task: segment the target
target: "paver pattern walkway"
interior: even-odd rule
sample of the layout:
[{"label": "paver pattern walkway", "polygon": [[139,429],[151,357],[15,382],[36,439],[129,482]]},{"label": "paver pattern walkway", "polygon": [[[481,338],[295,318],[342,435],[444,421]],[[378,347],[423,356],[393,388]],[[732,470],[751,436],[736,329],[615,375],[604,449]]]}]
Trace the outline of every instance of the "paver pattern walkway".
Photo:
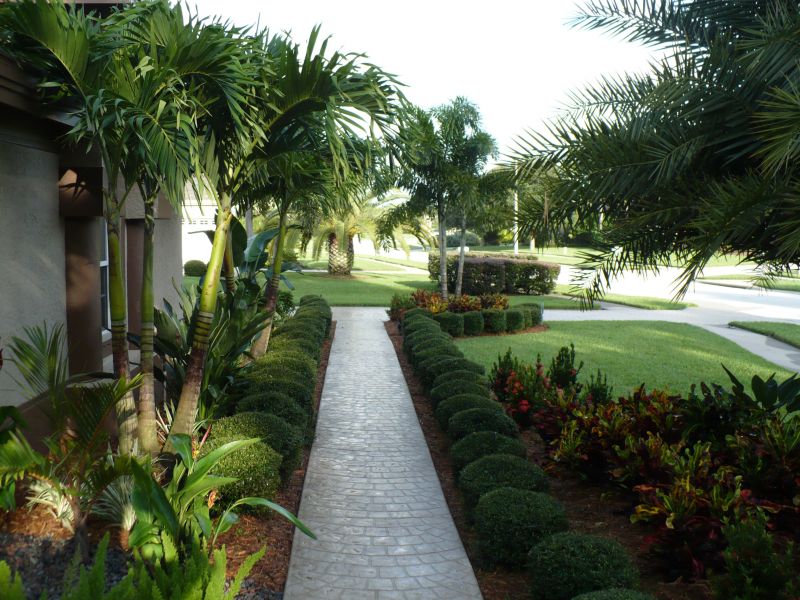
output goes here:
[{"label": "paver pattern walkway", "polygon": [[385,311],[372,308],[338,308],[333,310],[337,325],[322,395],[315,441],[312,448],[299,515],[319,538],[314,541],[296,531],[284,600],[350,599],[430,599],[477,600],[482,598],[474,574],[450,514],[393,347],[383,325]]}]

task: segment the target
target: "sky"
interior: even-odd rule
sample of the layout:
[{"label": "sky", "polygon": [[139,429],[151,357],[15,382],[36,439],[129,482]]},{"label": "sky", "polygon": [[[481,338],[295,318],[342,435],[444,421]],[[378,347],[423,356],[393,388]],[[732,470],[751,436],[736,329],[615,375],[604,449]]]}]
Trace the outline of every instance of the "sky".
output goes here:
[{"label": "sky", "polygon": [[404,91],[408,99],[426,108],[442,104],[458,96],[465,96],[480,108],[485,129],[496,138],[501,153],[513,147],[515,138],[527,128],[539,130],[563,108],[571,90],[581,89],[604,75],[644,71],[653,57],[651,50],[612,38],[608,34],[571,28],[567,21],[579,12],[575,0],[403,0],[397,1],[369,0],[188,0],[195,3],[201,15],[221,15],[239,25],[259,23],[273,31],[289,31],[301,45],[314,25],[321,24],[323,35],[331,36],[330,44],[336,49],[366,53],[371,62],[394,74],[407,86]]}]

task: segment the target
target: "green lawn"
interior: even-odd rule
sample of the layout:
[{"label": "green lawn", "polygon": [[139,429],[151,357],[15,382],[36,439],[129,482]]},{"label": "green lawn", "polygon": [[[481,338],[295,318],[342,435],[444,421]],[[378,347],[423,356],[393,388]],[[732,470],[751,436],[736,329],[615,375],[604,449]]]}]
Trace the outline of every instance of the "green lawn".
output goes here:
[{"label": "green lawn", "polygon": [[[394,264],[376,260],[362,256],[356,256],[354,262],[353,271],[385,271],[402,272],[403,269]],[[320,260],[302,259],[300,261],[303,266],[308,269],[322,269],[327,270],[328,262],[326,256],[321,256]]]},{"label": "green lawn", "polygon": [[653,321],[587,321],[579,322],[549,321],[549,331],[540,333],[500,336],[487,336],[458,340],[457,344],[467,357],[485,365],[488,370],[498,356],[510,348],[517,357],[534,363],[538,352],[547,366],[560,347],[574,342],[578,362],[585,361],[582,376],[586,378],[600,367],[617,393],[624,393],[644,383],[649,388],[667,388],[676,392],[687,393],[690,385],[701,381],[728,384],[728,378],[720,366],[721,362],[743,381],[749,381],[754,373],[766,377],[775,372],[779,378],[788,377],[788,372],[745,350],[736,344],[712,333],[691,325]]},{"label": "green lawn", "polygon": [[791,345],[800,348],[800,325],[790,323],[759,321],[735,321],[728,324],[731,326],[747,330],[767,336]]},{"label": "green lawn", "polygon": [[704,277],[700,280],[717,281],[737,281],[745,283],[752,283],[754,286],[766,289],[771,289],[783,291],[800,292],[800,275],[795,275],[788,277],[781,277],[777,278],[765,285],[761,285],[758,281],[744,274],[732,274],[728,275],[721,275]]},{"label": "green lawn", "polygon": [[[678,302],[655,297],[637,296],[632,296],[617,294],[607,294],[601,299],[603,301],[649,310],[681,310],[696,305],[692,303]],[[572,295],[572,289],[570,285],[560,284],[556,284],[556,291],[565,295]]]}]

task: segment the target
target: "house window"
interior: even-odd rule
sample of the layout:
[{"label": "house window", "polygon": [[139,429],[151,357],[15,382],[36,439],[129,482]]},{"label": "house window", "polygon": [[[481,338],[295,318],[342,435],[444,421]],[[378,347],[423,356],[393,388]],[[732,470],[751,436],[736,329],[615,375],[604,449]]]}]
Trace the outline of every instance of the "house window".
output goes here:
[{"label": "house window", "polygon": [[100,289],[101,311],[101,320],[103,329],[110,331],[111,327],[109,293],[109,267],[107,230],[104,221],[101,226],[102,235],[101,238],[101,252],[99,264],[100,270]]}]

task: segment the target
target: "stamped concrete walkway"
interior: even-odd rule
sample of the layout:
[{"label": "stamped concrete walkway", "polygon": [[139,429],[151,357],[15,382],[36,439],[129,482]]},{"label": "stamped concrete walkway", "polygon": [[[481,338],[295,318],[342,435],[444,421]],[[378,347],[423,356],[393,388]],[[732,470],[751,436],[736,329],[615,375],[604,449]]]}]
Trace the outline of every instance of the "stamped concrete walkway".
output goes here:
[{"label": "stamped concrete walkway", "polygon": [[391,342],[384,329],[385,311],[372,308],[335,308],[337,326],[322,395],[316,435],[309,462],[299,516],[318,535],[316,542],[296,531],[284,600],[344,599],[349,600],[430,599],[477,600],[482,598],[473,572],[446,503],[401,370]]}]

